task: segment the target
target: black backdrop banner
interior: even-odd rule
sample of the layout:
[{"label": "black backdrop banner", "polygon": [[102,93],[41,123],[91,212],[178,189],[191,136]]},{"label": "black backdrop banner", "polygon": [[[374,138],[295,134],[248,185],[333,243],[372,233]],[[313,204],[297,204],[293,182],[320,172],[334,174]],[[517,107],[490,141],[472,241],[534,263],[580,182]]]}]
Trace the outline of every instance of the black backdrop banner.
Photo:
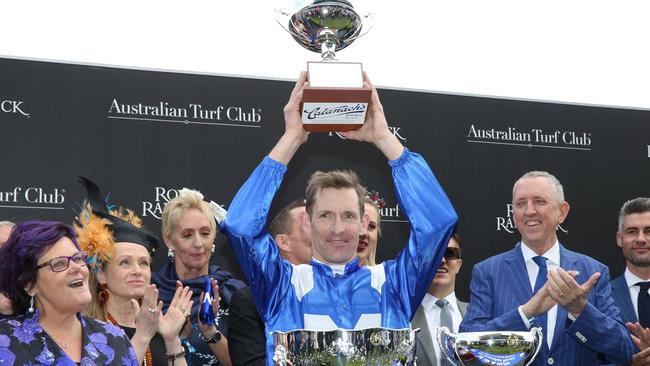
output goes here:
[{"label": "black backdrop banner", "polygon": [[[150,229],[159,233],[163,205],[184,187],[199,189],[206,197],[226,207],[258,162],[267,154],[284,130],[283,108],[293,87],[292,82],[139,70],[0,58],[0,221],[38,219],[71,222],[85,194],[75,177],[83,174],[99,184],[114,204],[134,209]],[[528,170],[548,170],[564,184],[566,199],[572,206],[567,220],[558,229],[560,241],[570,249],[588,254],[609,265],[613,276],[622,273],[625,264],[615,241],[618,209],[626,199],[649,195],[650,169],[650,111],[381,89],[379,94],[392,130],[404,145],[425,157],[453,203],[460,217],[459,232],[463,239],[463,265],[455,291],[463,300],[468,298],[472,266],[480,260],[513,247],[520,238],[512,219],[511,198],[513,182]],[[355,169],[369,189],[379,191],[386,201],[377,259],[393,258],[406,242],[409,226],[395,199],[388,164],[382,154],[370,144],[347,141],[336,134],[312,133],[291,163],[271,214],[292,200],[303,197],[306,179],[314,170]],[[219,236],[214,261],[241,278],[240,271],[224,238]],[[156,269],[167,259],[163,249],[153,258]]]}]

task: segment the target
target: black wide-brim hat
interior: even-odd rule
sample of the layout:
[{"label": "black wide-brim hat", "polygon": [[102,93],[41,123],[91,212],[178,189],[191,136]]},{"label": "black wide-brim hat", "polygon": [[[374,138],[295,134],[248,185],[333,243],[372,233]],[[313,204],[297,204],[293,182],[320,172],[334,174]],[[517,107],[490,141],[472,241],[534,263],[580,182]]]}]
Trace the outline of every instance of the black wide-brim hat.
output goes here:
[{"label": "black wide-brim hat", "polygon": [[[111,214],[108,207],[101,190],[94,182],[87,178],[79,175],[79,181],[85,188],[87,192],[86,205],[90,205],[93,214],[99,217],[110,221],[111,225],[107,225],[107,230],[111,230],[115,242],[129,242],[139,244],[145,247],[152,255],[160,245],[160,240],[157,235],[143,227],[139,227],[131,223]],[[82,227],[84,225],[77,220],[77,224]]]}]

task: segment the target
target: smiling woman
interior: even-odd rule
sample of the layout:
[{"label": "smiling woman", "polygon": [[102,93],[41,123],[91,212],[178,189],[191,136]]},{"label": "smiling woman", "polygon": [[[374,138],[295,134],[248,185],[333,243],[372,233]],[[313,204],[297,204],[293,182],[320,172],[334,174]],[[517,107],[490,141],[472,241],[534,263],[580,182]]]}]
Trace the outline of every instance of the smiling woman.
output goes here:
[{"label": "smiling woman", "polygon": [[138,365],[137,359],[128,338],[121,329],[79,314],[91,300],[88,284],[89,273],[85,260],[87,255],[79,249],[73,229],[65,224],[56,222],[29,221],[16,226],[7,242],[0,250],[0,291],[11,300],[15,316],[0,323],[0,363],[11,364],[67,364],[80,363],[84,365]]},{"label": "smiling woman", "polygon": [[131,339],[139,364],[144,366],[165,365],[174,357],[182,358],[171,363],[182,366],[186,364],[182,356],[184,352],[179,336],[179,332],[186,320],[185,309],[191,307],[191,293],[188,288],[180,288],[176,290],[172,304],[163,315],[162,304],[158,302],[158,291],[154,285],[150,285],[151,273],[150,264],[152,255],[159,244],[158,237],[141,226],[142,222],[131,210],[123,209],[109,211],[99,187],[91,181],[81,177],[81,181],[88,193],[85,207],[75,220],[75,228],[79,236],[79,243],[82,249],[88,252],[91,270],[89,284],[92,295],[92,301],[86,311],[87,315],[120,327]]}]

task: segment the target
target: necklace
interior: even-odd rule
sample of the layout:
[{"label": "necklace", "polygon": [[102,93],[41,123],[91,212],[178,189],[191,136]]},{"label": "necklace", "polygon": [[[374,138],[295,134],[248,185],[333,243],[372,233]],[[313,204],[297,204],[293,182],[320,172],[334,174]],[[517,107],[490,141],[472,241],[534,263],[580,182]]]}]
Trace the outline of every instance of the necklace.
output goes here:
[{"label": "necklace", "polygon": [[63,349],[66,350],[70,347],[70,341],[66,340],[60,340],[49,330],[44,326],[42,324],[41,326],[43,329],[52,339],[58,345]]},{"label": "necklace", "polygon": [[[152,355],[151,348],[152,347],[148,346],[145,353],[145,358],[143,362],[143,366],[153,366],[153,359]],[[120,325],[117,322],[111,314],[107,312],[107,321],[112,324],[118,326]]]}]

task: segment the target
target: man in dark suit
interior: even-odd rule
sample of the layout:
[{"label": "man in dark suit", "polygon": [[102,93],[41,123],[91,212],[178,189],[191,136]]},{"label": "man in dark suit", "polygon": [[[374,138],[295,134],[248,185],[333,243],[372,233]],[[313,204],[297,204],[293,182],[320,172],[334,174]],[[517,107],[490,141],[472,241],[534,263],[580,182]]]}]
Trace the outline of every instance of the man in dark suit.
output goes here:
[{"label": "man in dark suit", "polygon": [[[616,236],[617,244],[621,249],[626,262],[626,269],[624,273],[611,282],[614,301],[621,311],[621,317],[624,323],[638,323],[645,328],[650,328],[650,198],[640,197],[624,203],[619,212],[618,229]],[[650,364],[650,348],[636,354],[634,365]],[[647,363],[641,362],[648,358]]]},{"label": "man in dark suit", "polygon": [[601,356],[614,363],[627,365],[631,362],[635,349],[627,330],[620,319],[619,312],[612,299],[608,267],[589,257],[569,250],[558,242],[556,230],[569,214],[569,204],[565,201],[562,185],[554,176],[546,172],[534,172],[525,173],[513,186],[513,212],[515,224],[522,238],[514,249],[487,259],[474,267],[470,288],[471,296],[468,311],[460,327],[460,332],[505,330],[516,331],[525,331],[536,325],[543,329],[544,341],[533,365],[599,365]]},{"label": "man in dark suit", "polygon": [[[231,299],[229,313],[229,350],[232,362],[234,366],[240,365],[245,366],[266,365],[266,348],[265,327],[254,302],[250,288],[245,287],[235,293]],[[312,252],[308,226],[304,225],[305,207],[305,202],[301,200],[292,202],[277,214],[270,224],[270,230],[280,250],[281,256],[294,265],[309,263],[312,257]]]},{"label": "man in dark suit", "polygon": [[[621,312],[621,317],[624,322],[634,323],[638,322],[645,327],[650,327],[650,308],[645,312],[640,311],[639,305],[643,306],[648,303],[648,287],[650,283],[650,198],[638,198],[625,202],[620,211],[618,231],[616,235],[617,244],[621,249],[626,262],[626,271],[612,282],[612,295]],[[645,294],[641,290],[641,286],[645,287]]]},{"label": "man in dark suit", "polygon": [[457,332],[461,321],[466,312],[468,304],[459,300],[455,295],[455,281],[462,265],[461,252],[461,238],[455,233],[449,242],[437,272],[420,306],[417,310],[412,320],[412,329],[421,328],[416,336],[417,346],[417,365],[422,366],[444,366],[451,365],[441,354],[436,337],[438,327],[446,326],[453,332]]}]

